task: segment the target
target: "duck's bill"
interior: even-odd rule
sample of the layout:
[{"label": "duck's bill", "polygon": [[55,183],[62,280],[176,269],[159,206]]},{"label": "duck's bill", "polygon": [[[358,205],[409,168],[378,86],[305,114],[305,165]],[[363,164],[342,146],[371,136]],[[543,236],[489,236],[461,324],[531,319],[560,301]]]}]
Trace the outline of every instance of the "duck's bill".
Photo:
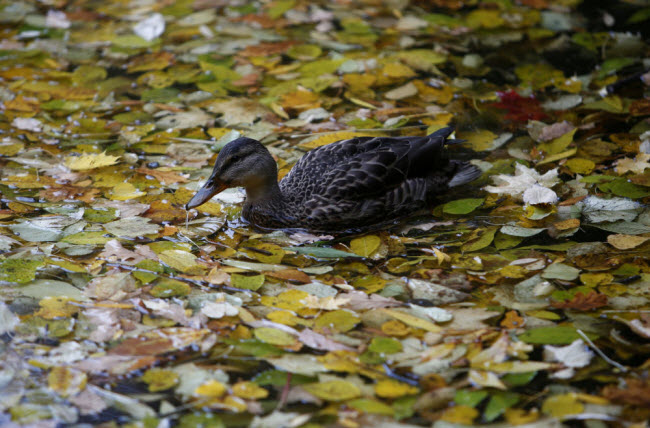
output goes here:
[{"label": "duck's bill", "polygon": [[215,195],[226,189],[228,186],[220,181],[212,180],[207,183],[200,189],[196,193],[184,207],[188,210],[197,207],[203,204],[211,199]]}]

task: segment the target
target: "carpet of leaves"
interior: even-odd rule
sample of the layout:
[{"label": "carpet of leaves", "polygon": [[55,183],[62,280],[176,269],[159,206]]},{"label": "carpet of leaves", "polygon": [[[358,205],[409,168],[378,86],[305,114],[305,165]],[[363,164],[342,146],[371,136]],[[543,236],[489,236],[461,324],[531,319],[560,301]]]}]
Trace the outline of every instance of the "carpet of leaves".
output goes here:
[{"label": "carpet of leaves", "polygon": [[[645,1],[516,0],[266,1],[0,0],[0,425],[49,427],[88,424],[108,426],[306,427],[525,426],[643,426],[650,417],[650,209],[650,44],[650,9]],[[485,172],[478,181],[442,198],[429,214],[386,229],[352,236],[316,236],[302,232],[262,233],[240,222],[242,191],[229,190],[189,214],[182,208],[209,173],[220,147],[241,135],[261,140],[271,150],[283,175],[307,150],[355,135],[423,135],[452,124],[463,142],[453,155],[470,160]]]}]

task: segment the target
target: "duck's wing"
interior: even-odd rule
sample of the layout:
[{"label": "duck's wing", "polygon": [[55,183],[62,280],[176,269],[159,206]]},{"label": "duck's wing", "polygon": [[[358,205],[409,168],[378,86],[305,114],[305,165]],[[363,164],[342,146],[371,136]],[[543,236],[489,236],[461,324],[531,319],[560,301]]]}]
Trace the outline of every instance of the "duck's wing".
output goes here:
[{"label": "duck's wing", "polygon": [[400,186],[409,179],[429,176],[436,171],[442,171],[449,163],[444,146],[454,129],[444,128],[428,136],[422,137],[360,137],[342,141],[315,149],[303,156],[280,184],[286,194],[297,189],[308,199],[315,197],[331,201],[372,199],[383,195]]}]

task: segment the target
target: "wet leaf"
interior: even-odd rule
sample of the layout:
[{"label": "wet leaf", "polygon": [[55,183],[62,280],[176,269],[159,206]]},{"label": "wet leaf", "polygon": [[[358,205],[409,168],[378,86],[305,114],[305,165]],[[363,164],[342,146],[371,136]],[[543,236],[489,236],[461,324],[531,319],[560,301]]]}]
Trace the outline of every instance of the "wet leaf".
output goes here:
[{"label": "wet leaf", "polygon": [[255,291],[262,287],[265,281],[265,275],[248,275],[232,274],[230,278],[231,284],[233,287]]},{"label": "wet leaf", "polygon": [[446,203],[443,207],[443,212],[450,214],[468,214],[470,213],[482,205],[485,200],[484,198],[470,198],[468,199],[461,199]]},{"label": "wet leaf", "polygon": [[117,163],[120,158],[117,156],[106,155],[105,153],[101,153],[97,154],[84,154],[78,157],[70,157],[66,158],[66,166],[72,170],[83,171],[113,165]]},{"label": "wet leaf", "polygon": [[353,383],[343,380],[333,380],[314,384],[307,384],[302,387],[308,392],[321,399],[331,401],[343,401],[355,398],[361,395],[360,389]]},{"label": "wet leaf", "polygon": [[360,238],[353,239],[350,243],[350,247],[353,252],[358,255],[364,257],[370,257],[379,247],[381,243],[381,239],[377,236],[373,235],[367,235]]},{"label": "wet leaf", "polygon": [[[529,330],[518,336],[521,340],[527,343],[555,345],[567,345],[581,338],[574,327],[566,326],[555,326],[553,327],[540,327]],[[593,340],[594,335],[586,334]]]}]

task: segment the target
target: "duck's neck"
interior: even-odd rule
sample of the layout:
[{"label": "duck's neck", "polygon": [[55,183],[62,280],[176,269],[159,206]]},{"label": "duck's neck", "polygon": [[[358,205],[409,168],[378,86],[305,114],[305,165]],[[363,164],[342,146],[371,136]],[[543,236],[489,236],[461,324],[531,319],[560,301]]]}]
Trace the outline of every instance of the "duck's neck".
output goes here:
[{"label": "duck's neck", "polygon": [[246,186],[246,205],[262,206],[281,202],[282,198],[282,194],[278,184],[277,179],[268,179],[263,182],[254,186]]}]

